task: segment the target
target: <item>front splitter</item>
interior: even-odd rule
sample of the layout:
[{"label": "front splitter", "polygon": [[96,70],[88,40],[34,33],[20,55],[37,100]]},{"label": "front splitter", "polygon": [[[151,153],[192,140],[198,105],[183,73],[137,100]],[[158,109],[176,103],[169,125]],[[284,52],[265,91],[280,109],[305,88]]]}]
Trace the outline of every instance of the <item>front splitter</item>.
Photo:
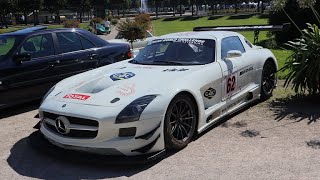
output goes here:
[{"label": "front splitter", "polygon": [[129,156],[113,156],[101,155],[83,152],[61,148],[50,143],[42,134],[39,130],[38,130],[29,135],[28,139],[31,146],[36,150],[40,152],[53,157],[58,158],[64,161],[73,162],[80,162],[97,164],[108,165],[120,165],[143,164],[147,164],[153,162],[159,161],[164,158],[166,153],[165,149],[159,152],[145,155]]}]

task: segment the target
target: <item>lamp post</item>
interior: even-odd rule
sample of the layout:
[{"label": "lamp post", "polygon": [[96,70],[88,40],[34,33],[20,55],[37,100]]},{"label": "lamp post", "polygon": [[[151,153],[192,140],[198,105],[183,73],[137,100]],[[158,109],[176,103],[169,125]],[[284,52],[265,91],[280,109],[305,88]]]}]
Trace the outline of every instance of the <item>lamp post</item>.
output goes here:
[{"label": "lamp post", "polygon": [[34,26],[38,25],[38,16],[39,10],[35,10],[33,11],[34,19]]}]

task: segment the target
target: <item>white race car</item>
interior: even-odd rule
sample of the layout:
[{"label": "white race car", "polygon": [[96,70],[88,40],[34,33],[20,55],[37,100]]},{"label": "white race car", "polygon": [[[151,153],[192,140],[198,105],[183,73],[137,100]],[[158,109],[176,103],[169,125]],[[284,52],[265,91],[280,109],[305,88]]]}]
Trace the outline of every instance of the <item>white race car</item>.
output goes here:
[{"label": "white race car", "polygon": [[55,145],[67,149],[109,155],[123,155],[127,156],[151,154],[168,149],[182,149],[189,143],[194,135],[203,131],[223,117],[238,110],[253,101],[260,99],[266,99],[271,96],[277,80],[275,74],[278,68],[276,59],[270,50],[253,45],[240,34],[233,32],[217,31],[207,32],[186,32],[170,34],[159,37],[143,49],[135,59],[120,62],[89,71],[66,79],[55,85],[46,95],[39,110],[41,122],[40,130],[46,139]]}]

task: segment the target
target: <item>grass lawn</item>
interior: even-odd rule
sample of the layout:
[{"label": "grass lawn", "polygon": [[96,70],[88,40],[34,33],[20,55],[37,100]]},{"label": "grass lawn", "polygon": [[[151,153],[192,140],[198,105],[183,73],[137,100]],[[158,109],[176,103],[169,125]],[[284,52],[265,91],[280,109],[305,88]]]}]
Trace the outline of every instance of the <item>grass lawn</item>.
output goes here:
[{"label": "grass lawn", "polygon": [[[268,19],[258,16],[241,16],[237,17],[225,16],[223,17],[212,18],[208,17],[204,17],[196,19],[187,19],[178,17],[174,18],[164,18],[152,21],[154,34],[157,36],[175,32],[188,31],[192,31],[194,27],[199,26],[216,26],[249,25],[255,25],[268,24]],[[271,49],[277,59],[279,64],[279,68],[282,68],[286,59],[290,55],[290,51],[286,50],[278,49]],[[254,32],[241,32],[247,39],[253,42],[254,38]],[[261,41],[267,39],[267,32],[260,32],[259,39]],[[277,76],[281,79],[285,76],[285,72],[279,72]]]}]

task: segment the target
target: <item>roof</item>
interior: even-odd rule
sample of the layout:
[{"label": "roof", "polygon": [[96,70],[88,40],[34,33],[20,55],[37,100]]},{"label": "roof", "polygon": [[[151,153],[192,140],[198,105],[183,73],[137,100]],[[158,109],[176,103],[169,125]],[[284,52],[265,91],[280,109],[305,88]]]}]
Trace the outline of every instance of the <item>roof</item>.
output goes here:
[{"label": "roof", "polygon": [[33,32],[47,29],[47,27],[45,26],[37,26],[33,27],[27,28],[20,30],[8,33],[3,34],[5,35],[24,35],[29,34]]},{"label": "roof", "polygon": [[189,32],[183,32],[173,33],[165,35],[159,37],[159,39],[164,38],[190,38],[207,39],[221,39],[227,36],[238,36],[239,34],[239,33],[228,31],[201,31],[197,32],[191,31]]},{"label": "roof", "polygon": [[79,28],[61,28],[51,29],[47,29],[47,27],[45,26],[34,26],[36,27],[27,28],[12,32],[8,33],[0,34],[3,35],[27,35],[32,33],[41,32],[51,32],[55,31],[54,32],[64,31],[68,30],[66,31],[75,31],[79,32],[79,31],[83,32],[87,32],[86,30]]}]

